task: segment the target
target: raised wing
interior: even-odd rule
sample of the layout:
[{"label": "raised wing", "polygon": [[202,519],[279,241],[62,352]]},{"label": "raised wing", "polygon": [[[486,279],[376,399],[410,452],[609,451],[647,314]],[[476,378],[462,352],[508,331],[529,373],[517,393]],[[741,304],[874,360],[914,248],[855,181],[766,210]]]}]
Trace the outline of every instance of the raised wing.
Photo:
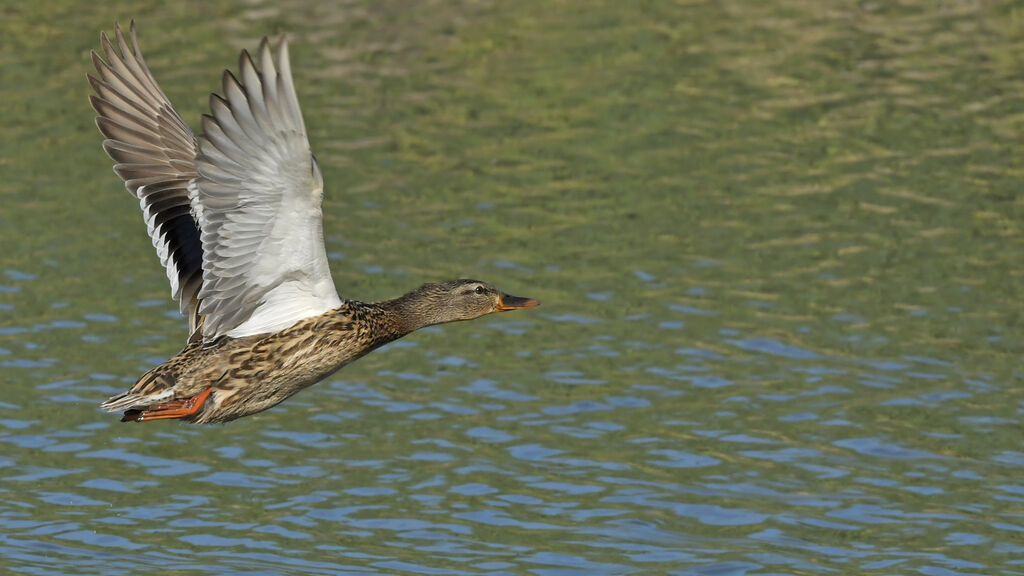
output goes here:
[{"label": "raised wing", "polygon": [[259,47],[259,69],[245,51],[240,58],[240,81],[227,70],[223,77],[224,97],[210,96],[211,115],[204,116],[196,165],[198,176],[190,188],[193,211],[198,218],[203,249],[203,277],[200,312],[206,315],[203,336],[208,341],[223,335],[238,337],[281,330],[306,317],[318,315],[341,305],[329,271],[323,239],[321,204],[323,192],[322,175],[312,155],[292,79],[286,42],[282,40],[275,57],[265,37]]},{"label": "raised wing", "polygon": [[153,78],[140,51],[133,22],[130,28],[131,45],[127,42],[119,26],[115,26],[115,37],[119,53],[104,33],[101,38],[105,61],[93,51],[92,56],[98,77],[88,76],[95,93],[89,98],[98,115],[96,123],[106,139],[103,144],[107,153],[116,163],[114,171],[124,179],[126,188],[139,199],[149,234],[170,282],[173,298],[179,301],[181,312],[190,319],[190,334],[197,326],[197,297],[202,281],[203,251],[197,224],[191,213],[188,185],[196,176],[194,161],[197,151],[195,137]]}]

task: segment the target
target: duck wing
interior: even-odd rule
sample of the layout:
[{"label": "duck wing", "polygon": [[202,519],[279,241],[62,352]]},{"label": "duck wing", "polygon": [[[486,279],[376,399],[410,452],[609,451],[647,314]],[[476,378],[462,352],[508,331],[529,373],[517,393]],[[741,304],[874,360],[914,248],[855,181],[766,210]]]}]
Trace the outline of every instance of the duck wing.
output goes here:
[{"label": "duck wing", "polygon": [[341,305],[329,270],[322,231],[323,182],[321,172],[311,152],[290,69],[287,43],[283,39],[273,52],[266,37],[258,49],[258,68],[247,51],[241,53],[238,77],[225,70],[222,83],[224,96],[210,95],[211,113],[203,117],[195,166],[197,175],[190,185],[192,208],[201,230],[203,278],[199,312],[205,315],[204,339],[210,341],[222,335],[237,337],[279,331],[304,318],[319,315]]},{"label": "duck wing", "polygon": [[197,152],[196,138],[155,81],[140,51],[133,22],[130,28],[130,45],[126,40],[119,26],[115,26],[116,49],[105,33],[100,36],[105,60],[94,51],[91,56],[98,76],[88,76],[95,93],[89,98],[97,114],[96,123],[106,140],[102,143],[105,151],[116,162],[114,170],[125,182],[126,188],[139,199],[147,229],[171,285],[172,297],[179,302],[181,312],[190,319],[190,333],[194,333],[198,325],[198,295],[202,282],[203,251],[198,225],[191,212],[188,185],[197,176],[194,163]]}]

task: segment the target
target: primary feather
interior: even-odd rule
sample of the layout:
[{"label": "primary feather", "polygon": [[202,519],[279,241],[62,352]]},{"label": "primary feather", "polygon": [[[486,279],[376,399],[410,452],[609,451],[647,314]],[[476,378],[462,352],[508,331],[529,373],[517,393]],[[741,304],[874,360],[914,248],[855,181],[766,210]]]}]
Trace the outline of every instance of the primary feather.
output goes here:
[{"label": "primary feather", "polygon": [[172,297],[179,302],[181,311],[189,317],[192,331],[197,327],[196,311],[202,279],[203,250],[198,226],[190,210],[189,185],[197,176],[194,163],[197,150],[196,138],[153,78],[141,54],[133,25],[130,31],[130,46],[119,27],[115,27],[116,50],[105,33],[100,38],[106,61],[94,52],[92,56],[98,77],[88,77],[96,94],[89,98],[98,115],[96,124],[105,137],[104,149],[115,162],[114,171],[124,179],[126,188],[139,199],[147,229],[171,285]]}]

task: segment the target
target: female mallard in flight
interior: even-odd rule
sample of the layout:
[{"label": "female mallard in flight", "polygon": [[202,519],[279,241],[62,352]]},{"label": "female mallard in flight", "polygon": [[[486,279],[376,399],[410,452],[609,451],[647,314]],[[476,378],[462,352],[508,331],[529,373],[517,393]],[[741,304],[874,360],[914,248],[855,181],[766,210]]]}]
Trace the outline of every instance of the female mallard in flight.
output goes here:
[{"label": "female mallard in flight", "polygon": [[124,411],[123,421],[178,419],[199,423],[225,422],[270,408],[376,348],[427,325],[473,319],[489,313],[538,306],[538,301],[504,294],[485,282],[466,279],[426,285],[398,298],[373,304],[339,299],[330,273],[323,240],[321,205],[324,191],[320,168],[312,155],[293,83],[285,40],[273,52],[266,37],[260,44],[257,67],[247,52],[241,52],[238,77],[225,70],[222,96],[210,95],[211,114],[202,117],[202,134],[196,138],[161,90],[142,57],[132,22],[129,45],[119,27],[115,27],[116,51],[105,33],[100,37],[106,60],[92,52],[97,77],[88,77],[95,92],[91,97],[106,150],[128,190],[139,199],[147,229],[191,332],[182,352],[143,375],[131,389],[101,404],[107,411]]}]

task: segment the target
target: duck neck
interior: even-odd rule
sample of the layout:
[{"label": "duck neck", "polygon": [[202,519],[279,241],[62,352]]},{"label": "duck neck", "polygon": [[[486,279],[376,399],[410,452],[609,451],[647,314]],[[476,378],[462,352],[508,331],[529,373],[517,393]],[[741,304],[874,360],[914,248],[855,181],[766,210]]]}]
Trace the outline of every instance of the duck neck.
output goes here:
[{"label": "duck neck", "polygon": [[379,307],[384,311],[398,338],[424,327],[439,323],[442,321],[435,317],[434,310],[417,292],[413,291],[397,298],[377,303]]}]

